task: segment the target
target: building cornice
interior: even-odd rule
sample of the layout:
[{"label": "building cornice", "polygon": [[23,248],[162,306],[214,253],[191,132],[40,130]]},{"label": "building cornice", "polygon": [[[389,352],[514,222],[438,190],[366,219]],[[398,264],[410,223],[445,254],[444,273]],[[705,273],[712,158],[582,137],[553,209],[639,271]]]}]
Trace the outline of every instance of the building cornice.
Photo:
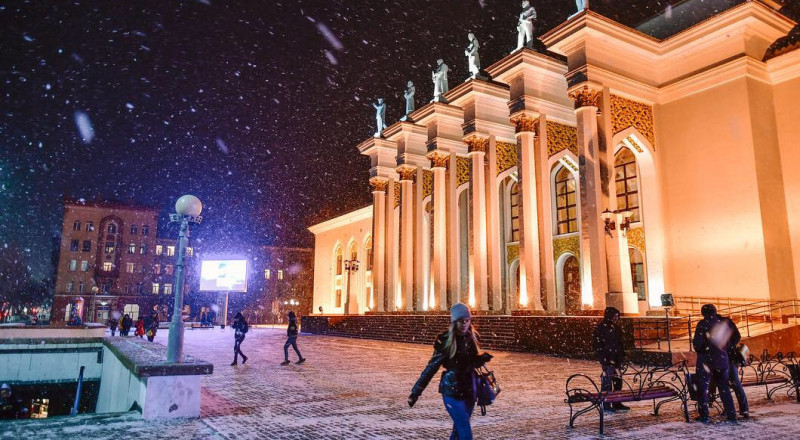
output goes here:
[{"label": "building cornice", "polygon": [[778,84],[790,80],[800,78],[800,49],[784,54],[771,59],[766,64],[768,73],[773,84]]},{"label": "building cornice", "polygon": [[350,212],[338,217],[310,226],[308,230],[315,235],[322,233],[357,222],[372,218],[373,214],[373,205],[369,205],[363,208]]},{"label": "building cornice", "polygon": [[743,55],[725,63],[686,78],[678,80],[661,88],[657,103],[663,104],[701,92],[744,77],[752,78],[770,84],[772,83],[766,64],[753,58]]}]

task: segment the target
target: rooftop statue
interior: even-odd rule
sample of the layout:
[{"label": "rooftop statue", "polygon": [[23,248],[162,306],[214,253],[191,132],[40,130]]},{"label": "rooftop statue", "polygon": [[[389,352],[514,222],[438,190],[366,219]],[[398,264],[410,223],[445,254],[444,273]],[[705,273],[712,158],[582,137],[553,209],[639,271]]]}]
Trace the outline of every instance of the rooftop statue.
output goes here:
[{"label": "rooftop statue", "polygon": [[479,43],[473,33],[468,33],[468,39],[470,43],[466,49],[465,54],[468,58],[468,69],[470,73],[470,78],[474,79],[480,77],[480,60],[478,51],[479,47]]},{"label": "rooftop statue", "polygon": [[449,90],[447,77],[448,67],[443,61],[442,59],[437,59],[437,66],[436,70],[432,72],[432,80],[434,83],[434,99],[430,102],[447,102],[443,95]]},{"label": "rooftop statue", "polygon": [[415,87],[412,81],[408,81],[407,86],[404,92],[405,104],[405,115],[401,119],[401,121],[409,120],[409,116],[415,109],[415,103],[414,99],[415,93]]},{"label": "rooftop statue", "polygon": [[520,14],[517,27],[518,33],[518,40],[517,49],[520,49],[524,46],[532,49],[533,39],[533,22],[537,17],[536,11],[530,4],[529,0],[523,0],[521,5],[523,9]]},{"label": "rooftop statue", "polygon": [[376,110],[376,121],[377,129],[374,135],[375,138],[381,138],[381,132],[386,128],[385,119],[385,113],[386,105],[384,102],[383,98],[378,98],[377,103],[373,105]]}]

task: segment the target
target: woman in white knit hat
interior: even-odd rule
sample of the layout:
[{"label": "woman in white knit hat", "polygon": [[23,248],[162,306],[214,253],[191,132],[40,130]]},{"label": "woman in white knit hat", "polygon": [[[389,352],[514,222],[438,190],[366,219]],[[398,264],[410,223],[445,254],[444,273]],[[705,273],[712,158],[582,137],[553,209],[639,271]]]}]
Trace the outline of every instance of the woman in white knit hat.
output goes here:
[{"label": "woman in white knit hat", "polygon": [[434,353],[412,390],[407,402],[411,408],[441,366],[446,369],[440,378],[439,391],[443,397],[445,407],[453,421],[453,428],[449,439],[472,440],[470,420],[477,398],[475,386],[476,380],[475,368],[481,367],[493,357],[487,353],[479,354],[480,350],[477,339],[477,334],[471,325],[471,314],[467,305],[459,303],[452,306],[449,330],[439,335],[434,343]]}]

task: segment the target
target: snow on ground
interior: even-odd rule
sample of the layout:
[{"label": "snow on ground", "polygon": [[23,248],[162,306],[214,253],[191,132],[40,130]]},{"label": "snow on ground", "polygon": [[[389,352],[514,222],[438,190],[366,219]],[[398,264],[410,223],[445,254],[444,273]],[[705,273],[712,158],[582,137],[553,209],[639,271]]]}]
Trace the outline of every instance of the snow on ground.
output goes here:
[{"label": "snow on ground", "polygon": [[[406,398],[433,350],[429,346],[322,336],[302,335],[297,343],[307,360],[306,364],[281,366],[285,330],[278,328],[252,328],[242,346],[249,359],[248,364],[231,367],[233,331],[216,329],[186,330],[186,353],[215,364],[215,373],[203,379],[202,419],[146,422],[131,414],[64,417],[38,421],[11,422],[0,426],[0,439],[24,438],[63,439],[79,433],[85,438],[108,439],[129,438],[170,439],[441,439],[449,436],[449,420],[437,390],[438,378],[434,379],[413,409],[407,407]],[[503,390],[484,418],[477,410],[472,420],[476,439],[599,438],[597,416],[588,414],[578,419],[574,429],[567,428],[569,409],[564,402],[564,382],[569,375],[578,372],[600,375],[596,363],[520,353],[495,352],[491,365]],[[709,426],[684,422],[677,402],[665,405],[658,417],[651,416],[651,402],[634,403],[630,412],[613,414],[606,418],[606,438],[721,438],[726,435],[741,438],[797,438],[800,434],[800,404],[784,394],[777,396],[774,402],[766,401],[763,389],[748,388],[753,420],[734,425],[718,423]],[[161,330],[155,340],[166,345],[167,330]]]}]

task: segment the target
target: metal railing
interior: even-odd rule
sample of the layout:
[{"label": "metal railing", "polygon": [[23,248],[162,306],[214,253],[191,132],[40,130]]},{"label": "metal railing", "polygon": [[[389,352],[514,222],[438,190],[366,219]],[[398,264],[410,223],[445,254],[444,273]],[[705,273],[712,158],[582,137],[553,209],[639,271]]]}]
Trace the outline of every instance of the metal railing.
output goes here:
[{"label": "metal railing", "polygon": [[702,317],[700,311],[703,304],[715,304],[720,315],[730,317],[736,324],[743,337],[751,337],[755,332],[767,330],[763,327],[769,325],[769,331],[775,331],[775,323],[792,324],[800,324],[800,300],[769,301],[753,299],[708,298],[689,297],[675,297],[675,312],[677,316],[640,318],[634,320],[634,328],[635,348],[641,349],[646,346],[651,347],[655,345],[657,350],[661,350],[664,342],[668,351],[672,352],[672,346],[675,341],[684,341],[688,343],[688,349],[692,350],[691,342],[693,327]]}]

